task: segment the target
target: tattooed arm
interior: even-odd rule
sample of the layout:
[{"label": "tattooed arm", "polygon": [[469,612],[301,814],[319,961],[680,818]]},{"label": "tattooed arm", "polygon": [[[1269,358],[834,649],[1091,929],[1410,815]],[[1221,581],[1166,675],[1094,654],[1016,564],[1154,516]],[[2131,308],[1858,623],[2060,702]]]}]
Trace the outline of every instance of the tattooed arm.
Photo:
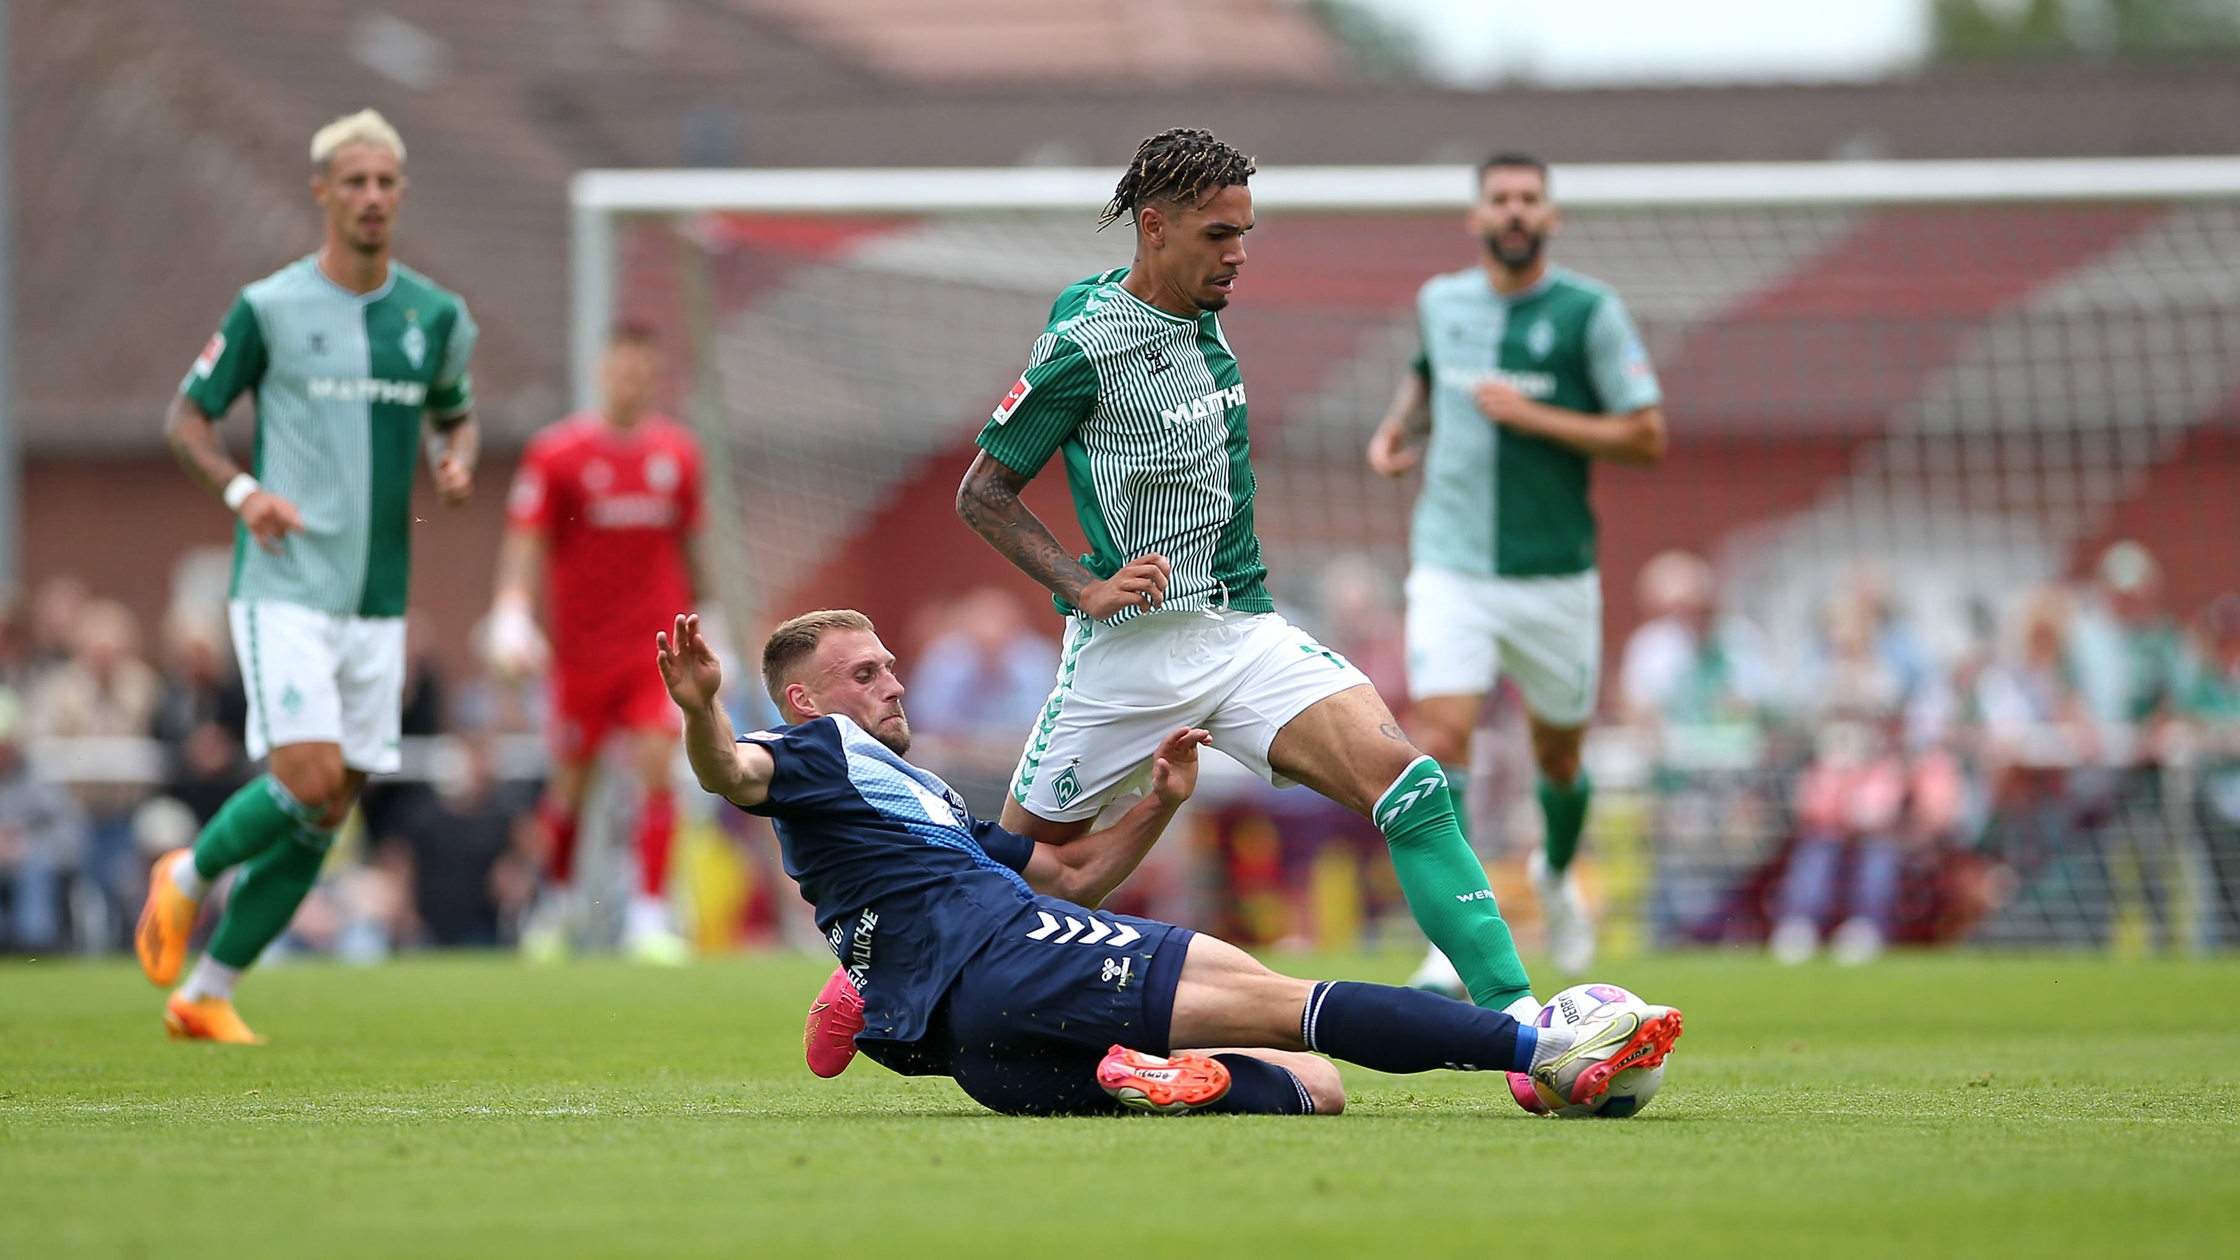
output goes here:
[{"label": "tattooed arm", "polygon": [[1155,609],[1161,604],[1172,567],[1166,557],[1154,552],[1137,558],[1107,579],[1100,579],[1067,552],[1044,523],[1025,506],[1018,496],[1030,480],[984,452],[979,453],[960,484],[955,505],[960,518],[1016,567],[1088,617],[1106,619],[1138,603]]}]

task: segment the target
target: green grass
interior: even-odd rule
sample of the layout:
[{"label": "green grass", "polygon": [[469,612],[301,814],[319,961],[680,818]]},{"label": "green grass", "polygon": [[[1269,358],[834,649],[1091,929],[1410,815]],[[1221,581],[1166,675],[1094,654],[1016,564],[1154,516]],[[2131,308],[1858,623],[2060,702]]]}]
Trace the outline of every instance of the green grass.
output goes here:
[{"label": "green grass", "polygon": [[[9,1257],[776,1256],[858,1257],[1491,1256],[1507,1251],[1652,1255],[2072,1255],[2122,1259],[2231,1253],[2240,1236],[2240,962],[2122,964],[2083,958],[1902,957],[1865,970],[1777,969],[1753,957],[1701,955],[1609,966],[1604,977],[1685,1007],[1689,1028],[1658,1101],[1634,1121],[1565,1123],[1525,1117],[1490,1075],[1390,1077],[1348,1069],[1352,1106],[1342,1118],[1015,1120],[983,1114],[947,1081],[898,1079],[864,1060],[838,1081],[816,1081],[798,1059],[799,1014],[829,966],[799,958],[729,960],[666,973],[601,963],[532,971],[503,958],[414,961],[371,970],[289,965],[251,976],[242,1009],[274,1044],[253,1049],[167,1044],[158,1025],[158,996],[129,965],[0,964],[0,1253]],[[1395,979],[1410,960],[1389,956],[1276,960],[1293,973]]]}]

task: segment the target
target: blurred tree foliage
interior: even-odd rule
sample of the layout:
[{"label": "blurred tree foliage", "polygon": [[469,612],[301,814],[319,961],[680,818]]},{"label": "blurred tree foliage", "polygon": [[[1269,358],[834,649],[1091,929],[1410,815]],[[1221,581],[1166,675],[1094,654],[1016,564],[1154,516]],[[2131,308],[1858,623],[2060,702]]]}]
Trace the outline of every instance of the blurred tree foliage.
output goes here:
[{"label": "blurred tree foliage", "polygon": [[1345,48],[1354,71],[1367,79],[1413,81],[1424,78],[1422,49],[1415,35],[1406,27],[1354,0],[1300,0],[1303,10]]},{"label": "blurred tree foliage", "polygon": [[2240,53],[2240,0],[1933,0],[1936,55],[1948,59],[1993,59],[2043,57],[2159,57]]}]

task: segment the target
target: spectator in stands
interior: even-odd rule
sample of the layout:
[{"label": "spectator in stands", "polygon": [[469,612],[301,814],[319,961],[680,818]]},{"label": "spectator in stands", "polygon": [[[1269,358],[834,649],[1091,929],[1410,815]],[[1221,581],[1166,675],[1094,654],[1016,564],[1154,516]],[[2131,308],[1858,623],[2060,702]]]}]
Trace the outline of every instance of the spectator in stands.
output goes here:
[{"label": "spectator in stands", "polygon": [[447,689],[441,664],[437,657],[432,635],[424,617],[408,613],[406,620],[406,669],[400,718],[400,734],[407,737],[437,735],[446,729]]},{"label": "spectator in stands", "polygon": [[2175,718],[2168,743],[2184,747],[2183,760],[2192,764],[2196,774],[2195,808],[2213,888],[2214,905],[2203,944],[2229,944],[2240,940],[2240,595],[2224,594],[2207,605],[2182,659],[2174,692]]},{"label": "spectator in stands", "polygon": [[2160,728],[2171,719],[2173,694],[2184,650],[2184,632],[2166,607],[2160,569],[2152,554],[2136,541],[2121,540],[2106,548],[2080,596],[2071,642],[2081,693],[2106,736],[2113,795],[2113,819],[2106,832],[2115,867],[2136,873],[2137,879],[2124,881],[2122,891],[2135,890],[2144,916],[2155,934],[2171,938],[2190,929],[2199,918],[2187,906],[2194,897],[2183,865],[2190,839],[2180,834],[2165,803]]},{"label": "spectator in stands", "polygon": [[0,947],[32,952],[54,948],[60,937],[63,874],[83,861],[87,827],[83,810],[67,791],[34,775],[25,762],[21,743],[23,711],[13,692],[0,689]]},{"label": "spectator in stands", "polygon": [[1693,553],[1674,549],[1653,557],[1635,576],[1634,597],[1643,622],[1627,639],[1617,680],[1617,710],[1654,762],[1653,798],[1656,871],[1651,912],[1658,936],[1667,937],[1708,921],[1735,877],[1761,858],[1768,842],[1764,736],[1773,693],[1766,651],[1754,625],[1718,611],[1715,576],[1709,564]]},{"label": "spectator in stands", "polygon": [[[114,600],[96,599],[83,605],[74,633],[72,656],[45,676],[29,700],[28,726],[39,739],[144,739],[151,728],[162,687],[157,672],[141,658],[139,627],[130,611]],[[132,847],[132,811],[155,784],[120,759],[118,777],[99,777],[106,760],[92,762],[90,774],[71,785],[91,821],[87,869],[110,904],[113,923],[128,923],[143,891],[145,872]]]},{"label": "spectator in stands", "polygon": [[392,873],[405,894],[396,899],[399,914],[394,936],[399,944],[445,948],[491,948],[511,937],[517,920],[535,888],[539,844],[532,813],[536,797],[534,785],[522,788],[502,783],[497,777],[490,738],[477,732],[451,741],[433,769],[433,783],[408,785],[391,804],[373,848],[375,864]]},{"label": "spectator in stands", "polygon": [[93,597],[82,579],[66,574],[50,578],[40,586],[33,600],[30,625],[29,684],[34,686],[49,672],[62,666],[74,656],[86,607]]},{"label": "spectator in stands", "polygon": [[1019,598],[1000,587],[984,586],[965,593],[945,610],[936,610],[935,627],[911,673],[909,685],[927,719],[917,729],[931,740],[926,753],[974,807],[992,813],[1003,797],[1023,733],[1032,729],[1047,700],[1059,658],[1055,642],[1033,631]]},{"label": "spectator in stands", "polygon": [[1993,816],[1987,839],[1992,853],[2026,895],[1993,925],[1994,936],[2095,943],[2107,902],[2106,870],[2094,831],[2105,819],[2113,783],[2104,763],[2105,739],[2083,692],[2072,652],[2073,605],[2066,590],[2048,585],[2027,596],[2004,650],[1979,676],[1975,708],[1980,724],[1975,757],[1992,801]]},{"label": "spectator in stands", "polygon": [[2182,629],[2166,607],[2160,568],[2151,552],[2135,541],[2123,540],[2110,545],[2102,554],[2076,613],[2071,643],[2080,687],[2095,717],[2107,727],[2144,727],[2167,712],[2183,649]]},{"label": "spectator in stands", "polygon": [[1693,553],[1672,549],[1650,559],[1636,576],[1635,601],[1644,619],[1626,642],[1620,676],[1619,709],[1625,722],[1649,729],[1741,727],[1754,736],[1772,700],[1771,675],[1761,635],[1746,620],[1717,614],[1715,577],[1709,564]]},{"label": "spectator in stands", "polygon": [[35,665],[33,642],[21,610],[14,601],[0,599],[0,687],[6,687],[21,696],[31,684]]},{"label": "spectator in stands", "polygon": [[1957,761],[1934,745],[1909,758],[1905,747],[1907,682],[1879,643],[1878,610],[1856,590],[1829,609],[1821,693],[1808,711],[1815,738],[1814,757],[1796,782],[1795,806],[1798,834],[1775,898],[1770,946],[1777,960],[1794,964],[1810,959],[1832,922],[1831,952],[1838,963],[1859,964],[1878,956],[1897,925],[1899,884],[1908,855],[1949,836],[1960,821],[1965,792]]},{"label": "spectator in stands", "polygon": [[243,741],[247,702],[226,646],[224,625],[217,617],[175,605],[163,624],[164,671],[150,734],[165,745],[167,768],[165,792],[191,809],[199,825],[207,822],[228,797],[251,777]]}]

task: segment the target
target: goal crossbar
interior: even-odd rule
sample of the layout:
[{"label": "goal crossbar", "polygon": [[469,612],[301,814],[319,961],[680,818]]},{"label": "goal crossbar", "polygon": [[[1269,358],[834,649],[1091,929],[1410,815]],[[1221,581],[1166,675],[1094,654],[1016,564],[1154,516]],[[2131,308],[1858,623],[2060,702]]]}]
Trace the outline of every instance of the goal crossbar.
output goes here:
[{"label": "goal crossbar", "polygon": [[[615,223],[625,217],[703,212],[837,213],[1094,211],[1109,199],[1115,175],[1111,168],[1016,168],[584,170],[571,181],[572,259],[571,366],[577,405],[592,402],[596,361],[610,329],[615,291]],[[1578,210],[1741,206],[1823,208],[1986,203],[2178,201],[2240,199],[2240,157],[2126,158],[1557,165],[1551,171],[1567,208]],[[1469,185],[1470,166],[1438,165],[1272,167],[1254,175],[1254,204],[1265,211],[1376,212],[1460,209]]]}]

